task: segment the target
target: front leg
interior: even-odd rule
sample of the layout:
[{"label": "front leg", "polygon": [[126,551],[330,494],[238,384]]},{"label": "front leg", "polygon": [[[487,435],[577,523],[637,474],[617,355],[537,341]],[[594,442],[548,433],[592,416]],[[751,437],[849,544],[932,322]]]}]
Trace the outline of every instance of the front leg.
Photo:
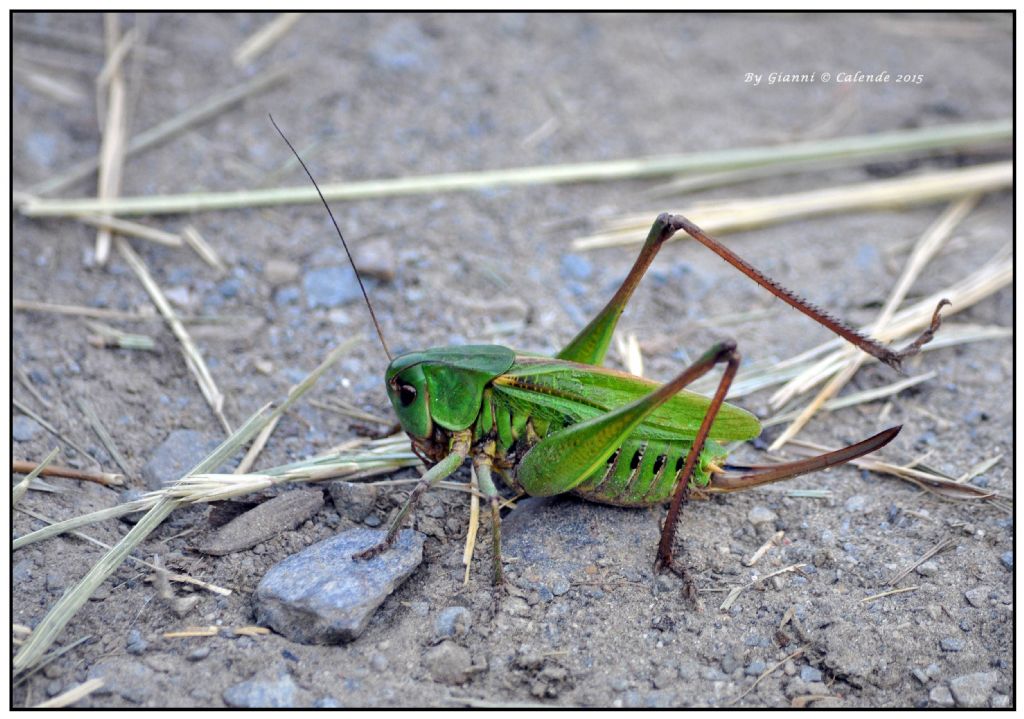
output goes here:
[{"label": "front leg", "polygon": [[493,584],[497,586],[503,584],[503,578],[500,535],[501,529],[500,509],[499,505],[500,497],[492,478],[492,454],[494,450],[494,442],[492,441],[478,454],[473,458],[473,462],[480,488],[490,504],[492,523],[492,540]]},{"label": "front leg", "polygon": [[452,474],[460,467],[468,455],[472,433],[468,430],[457,432],[453,437],[450,452],[447,456],[425,473],[411,493],[403,506],[390,525],[386,536],[381,542],[353,556],[359,559],[369,559],[379,554],[387,549],[393,544],[404,521],[417,501],[427,490]]}]

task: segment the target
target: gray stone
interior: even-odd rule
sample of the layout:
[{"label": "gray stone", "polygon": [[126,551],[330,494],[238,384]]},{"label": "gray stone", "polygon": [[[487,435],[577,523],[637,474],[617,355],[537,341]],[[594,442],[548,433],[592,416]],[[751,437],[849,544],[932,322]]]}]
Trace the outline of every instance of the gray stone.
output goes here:
[{"label": "gray stone", "polygon": [[294,282],[298,277],[300,273],[300,267],[295,263],[287,260],[277,259],[270,259],[265,263],[263,273],[266,280],[274,287]]},{"label": "gray stone", "polygon": [[590,261],[585,257],[572,253],[568,253],[562,256],[561,263],[562,274],[573,279],[580,280],[588,280],[592,274],[592,266]]},{"label": "gray stone", "polygon": [[964,596],[970,605],[977,608],[982,608],[988,605],[988,597],[992,590],[991,587],[980,585],[964,592]]},{"label": "gray stone", "polygon": [[801,667],[800,672],[800,678],[805,682],[811,683],[812,682],[818,682],[822,681],[822,672],[815,667],[806,665]]},{"label": "gray stone", "polygon": [[1012,571],[1014,567],[1014,551],[1005,551],[1000,557],[1001,562],[1007,570]]},{"label": "gray stone", "polygon": [[308,272],[301,278],[306,297],[306,304],[309,309],[320,307],[332,308],[362,297],[360,288],[354,272],[350,266],[344,265],[314,269]]},{"label": "gray stone", "polygon": [[395,276],[395,254],[390,242],[385,237],[359,243],[354,252],[354,261],[362,277],[373,277],[387,282],[393,280]]},{"label": "gray stone", "polygon": [[274,293],[273,300],[277,306],[282,307],[297,303],[301,295],[299,288],[293,284],[287,286],[279,287]]},{"label": "gray stone", "polygon": [[[146,492],[140,489],[133,488],[122,490],[119,494],[119,499],[122,504],[136,501],[141,499],[145,496]],[[148,510],[141,510],[119,516],[120,520],[129,524],[135,524],[145,515]]]},{"label": "gray stone", "polygon": [[472,668],[472,662],[468,650],[453,642],[447,640],[425,652],[424,661],[428,668],[434,681],[447,684],[462,684],[467,680]]},{"label": "gray stone", "polygon": [[220,556],[250,548],[283,532],[292,530],[314,515],[323,505],[323,492],[319,489],[312,488],[286,491],[242,514],[216,530],[199,546],[200,551],[206,554]]},{"label": "gray stone", "polygon": [[153,452],[149,460],[143,467],[141,473],[149,489],[158,490],[182,477],[197,464],[208,456],[219,444],[218,440],[195,430],[174,430]]},{"label": "gray stone", "polygon": [[374,64],[383,69],[398,72],[420,72],[434,67],[437,61],[436,41],[424,32],[414,18],[397,16],[381,33],[375,35],[375,39],[369,49],[369,57]]},{"label": "gray stone", "polygon": [[373,510],[378,493],[377,487],[368,484],[339,481],[330,481],[327,485],[329,494],[338,514],[355,522],[360,522],[370,515]]},{"label": "gray stone", "polygon": [[32,418],[22,415],[18,415],[13,418],[11,429],[12,436],[15,441],[22,442],[30,441],[35,438],[42,429],[41,425]]},{"label": "gray stone", "polygon": [[940,648],[946,652],[958,652],[963,650],[965,646],[965,642],[963,639],[955,637],[947,637],[940,640]]},{"label": "gray stone", "polygon": [[383,672],[389,667],[389,661],[382,653],[374,653],[370,659],[370,666],[374,671]]},{"label": "gray stone", "polygon": [[148,646],[148,642],[143,639],[140,630],[134,629],[129,632],[126,644],[126,649],[130,654],[139,655],[143,654],[146,650]]},{"label": "gray stone", "polygon": [[929,693],[929,699],[932,705],[940,707],[952,707],[955,705],[950,689],[944,685],[940,685],[933,688]]},{"label": "gray stone", "polygon": [[950,689],[957,705],[961,707],[972,708],[987,707],[989,703],[989,698],[1000,676],[998,672],[978,672],[960,676],[953,679],[950,683]]},{"label": "gray stone", "polygon": [[98,663],[91,668],[88,673],[88,679],[103,678],[104,685],[100,693],[116,693],[128,701],[139,705],[145,700],[147,689],[153,686],[153,671],[133,657],[122,656],[111,658]]},{"label": "gray stone", "polygon": [[933,576],[937,573],[938,569],[937,563],[931,560],[928,560],[919,565],[916,569],[916,571],[920,576],[929,577]]},{"label": "gray stone", "polygon": [[295,695],[297,687],[291,678],[287,673],[282,673],[276,680],[253,679],[236,684],[223,691],[223,700],[230,706],[240,708],[289,708],[295,706]]},{"label": "gray stone", "polygon": [[990,707],[1001,709],[1010,707],[1011,698],[1009,695],[998,693],[993,693],[990,702]]},{"label": "gray stone", "polygon": [[463,637],[467,635],[472,623],[472,615],[466,607],[458,606],[452,606],[441,611],[435,620],[434,624],[435,634],[439,637],[445,638],[454,637]]},{"label": "gray stone", "polygon": [[664,689],[674,686],[678,681],[678,673],[676,669],[671,667],[665,667],[658,671],[652,681],[655,688],[660,689]]},{"label": "gray stone", "polygon": [[765,662],[757,660],[750,663],[745,667],[744,672],[747,676],[758,676],[766,670],[766,666]]},{"label": "gray stone", "polygon": [[772,523],[776,521],[777,517],[776,513],[767,507],[761,506],[755,506],[749,510],[747,517],[748,521],[754,525]]},{"label": "gray stone", "polygon": [[561,596],[567,593],[571,586],[568,578],[560,576],[554,578],[550,583],[550,591],[555,596]]},{"label": "gray stone", "polygon": [[868,496],[863,495],[854,495],[847,499],[844,505],[845,512],[855,513],[864,512],[869,506],[870,501]]},{"label": "gray stone", "polygon": [[354,559],[353,555],[375,545],[386,536],[384,531],[356,528],[320,542],[272,567],[263,578],[256,590],[256,614],[258,623],[270,627],[294,641],[309,644],[333,644],[351,641],[363,632],[377,607],[422,563],[424,535],[410,530],[401,531],[392,547],[369,560]]}]

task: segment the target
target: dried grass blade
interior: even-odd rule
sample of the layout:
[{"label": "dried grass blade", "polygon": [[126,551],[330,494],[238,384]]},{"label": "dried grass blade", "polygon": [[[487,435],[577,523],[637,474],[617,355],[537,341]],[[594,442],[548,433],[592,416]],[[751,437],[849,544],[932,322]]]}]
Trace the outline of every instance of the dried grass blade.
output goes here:
[{"label": "dried grass blade", "polygon": [[[193,126],[208,120],[242,101],[249,96],[263,91],[284,80],[291,71],[287,68],[280,68],[256,77],[242,84],[214,96],[174,117],[159,124],[133,137],[125,147],[125,158],[130,157],[159,144],[171,137]],[[44,195],[60,191],[90,177],[99,168],[99,156],[77,163],[61,173],[30,188],[29,193],[35,195]],[[91,212],[83,214],[108,214]]]},{"label": "dried grass blade", "polygon": [[104,686],[104,678],[94,678],[65,691],[47,700],[37,704],[32,708],[37,709],[54,709],[68,707],[91,694]]},{"label": "dried grass blade", "polygon": [[116,445],[112,437],[89,402],[83,398],[77,398],[77,402],[80,409],[86,417],[87,421],[100,440],[104,447],[125,475],[130,474],[127,464]]},{"label": "dried grass blade", "polygon": [[[702,203],[685,209],[681,212],[708,233],[720,235],[805,218],[866,209],[884,209],[930,203],[1010,188],[1013,181],[1012,162],[999,162],[952,170],[930,172],[925,174],[832,187],[812,191],[749,199]],[[581,250],[641,244],[655,211],[631,214],[593,235],[573,240],[573,250]],[[676,239],[684,239],[687,235],[680,233]]]},{"label": "dried grass blade", "polygon": [[[878,337],[884,338],[885,329],[891,321],[896,310],[903,302],[912,285],[926,265],[937,253],[958,225],[976,207],[979,198],[976,194],[966,197],[951,205],[921,236],[909,256],[903,271],[874,324],[880,329]],[[857,372],[869,356],[861,350],[847,351],[848,361],[797,415],[793,421],[769,447],[769,451],[776,451],[797,434],[829,399],[836,396]]]},{"label": "dried grass blade", "polygon": [[14,407],[40,424],[43,428],[74,449],[84,457],[96,462],[96,461],[85,449],[62,434],[52,425],[20,401],[12,397],[11,403]]},{"label": "dried grass blade", "polygon": [[152,277],[143,261],[125,240],[119,238],[117,244],[119,252],[129,265],[146,289],[161,315],[165,318],[172,331],[181,344],[187,366],[196,378],[203,395],[226,431],[230,434],[232,430],[223,412],[224,398],[208,369],[201,353],[159,286]]},{"label": "dried grass blade", "polygon": [[187,225],[182,232],[182,236],[187,244],[206,262],[219,273],[223,274],[227,272],[228,268],[213,247],[207,242],[193,225]]},{"label": "dried grass blade", "polygon": [[[20,649],[12,661],[12,668],[16,673],[29,669],[39,661],[77,611],[106,579],[121,565],[134,549],[180,505],[180,501],[166,497],[160,497],[132,529],[88,571],[84,577],[58,600],[35,629],[31,637]],[[257,433],[268,419],[265,409],[261,409],[188,473],[193,474],[212,470],[219,466]],[[63,525],[66,532],[67,521],[47,528],[53,529]]]},{"label": "dried grass blade", "polygon": [[235,66],[241,68],[248,64],[284,36],[305,13],[294,12],[292,13],[281,13],[269,23],[248,37],[233,53],[232,60]]},{"label": "dried grass blade", "polygon": [[31,482],[42,473],[47,466],[52,462],[59,452],[59,447],[54,447],[46,457],[29,472],[12,490],[12,506],[18,503],[27,491]]},{"label": "dried grass blade", "polygon": [[[881,336],[885,339],[903,338],[928,326],[934,309],[941,299],[948,298],[953,304],[944,311],[947,317],[964,310],[1013,282],[1014,268],[1008,255],[1001,251],[990,261],[960,281],[896,313],[887,327],[878,329],[874,323],[862,328],[862,332],[871,336]],[[840,347],[818,361],[773,394],[769,401],[770,406],[778,407],[787,403],[798,394],[808,390],[828,378],[847,355],[846,347]],[[938,344],[942,338],[941,332],[931,345],[926,345],[924,349]]]},{"label": "dried grass blade", "polygon": [[[938,374],[934,371],[930,371],[924,374],[908,378],[885,386],[862,391],[828,401],[821,408],[830,411],[873,401],[896,394],[908,388],[932,379]],[[791,412],[775,416],[763,421],[762,426],[767,427],[791,421],[798,416],[798,412]]]},{"label": "dried grass blade", "polygon": [[165,246],[178,248],[184,244],[181,236],[151,227],[137,222],[111,217],[81,215],[74,218],[83,223],[103,228],[119,234],[153,242]]},{"label": "dried grass blade", "polygon": [[[1011,120],[950,126],[782,145],[609,161],[398,178],[320,185],[327,201],[351,200],[441,192],[472,191],[488,188],[590,182],[667,176],[681,173],[754,166],[789,159],[845,155],[855,148],[874,147],[898,147],[902,150],[929,147],[960,147],[1011,141],[1013,129]],[[312,188],[302,186],[264,190],[122,198],[115,202],[100,203],[93,199],[53,200],[36,199],[22,206],[20,211],[29,216],[50,216],[85,213],[122,215],[180,213],[246,207],[317,203],[320,198]]]},{"label": "dried grass blade", "polygon": [[[99,167],[98,197],[99,201],[108,201],[120,195],[127,127],[126,120],[127,89],[121,68],[118,51],[121,42],[119,14],[106,12],[104,19],[107,62],[104,72],[109,79],[108,92],[108,109],[105,120],[101,143]],[[96,264],[104,266],[109,256],[112,236],[110,230],[101,226],[97,233],[95,254]],[[97,79],[97,90],[101,92],[103,87]]]}]

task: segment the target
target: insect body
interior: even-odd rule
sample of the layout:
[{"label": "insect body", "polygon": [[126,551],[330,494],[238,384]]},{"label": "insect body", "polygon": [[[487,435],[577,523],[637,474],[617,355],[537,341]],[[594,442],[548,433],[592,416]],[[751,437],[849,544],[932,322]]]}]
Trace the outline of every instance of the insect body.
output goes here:
[{"label": "insect body", "polygon": [[[385,377],[388,396],[416,452],[430,467],[390,525],[385,540],[358,556],[370,557],[388,548],[419,497],[470,459],[491,509],[494,582],[501,582],[499,494],[494,482],[495,474],[512,487],[536,497],[570,492],[594,502],[642,508],[671,502],[657,552],[657,566],[683,573],[673,562],[672,551],[679,511],[689,496],[741,490],[847,462],[882,447],[894,438],[901,428],[894,427],[843,449],[790,463],[738,468],[725,464],[726,453],[717,442],[752,439],[760,433],[760,424],[752,414],[723,402],[741,360],[732,340],[718,343],[672,380],[663,385],[601,366],[620,315],[663,243],[681,229],[787,303],[893,368],[929,341],[940,324],[938,305],[929,328],[900,354],[859,334],[774,282],[681,216],[662,214],[656,219],[632,270],[606,306],[554,359],[521,353],[497,345],[476,345],[429,349],[392,358],[374,314],[374,323],[390,361]],[[709,398],[684,389],[721,362],[727,365],[714,396]]]}]

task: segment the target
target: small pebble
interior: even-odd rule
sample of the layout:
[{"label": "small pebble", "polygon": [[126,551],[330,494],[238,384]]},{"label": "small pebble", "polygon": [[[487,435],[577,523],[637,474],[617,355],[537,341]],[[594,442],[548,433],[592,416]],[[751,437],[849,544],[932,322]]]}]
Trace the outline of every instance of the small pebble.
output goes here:
[{"label": "small pebble", "polygon": [[1014,551],[1006,551],[1000,556],[1000,560],[1003,565],[1007,570],[1012,571],[1014,567]]},{"label": "small pebble", "polygon": [[938,567],[937,563],[931,560],[929,560],[924,562],[916,568],[916,572],[921,576],[926,577],[934,576],[938,572]]},{"label": "small pebble", "polygon": [[942,707],[946,708],[955,706],[952,694],[949,688],[943,685],[940,685],[933,688],[929,693],[929,699],[934,706]]},{"label": "small pebble", "polygon": [[982,608],[988,605],[988,597],[992,590],[991,587],[980,585],[964,592],[964,595],[968,603],[975,608]]},{"label": "small pebble", "polygon": [[266,262],[264,266],[264,277],[271,285],[276,286],[287,284],[295,281],[298,277],[300,273],[300,268],[296,263],[285,260],[277,259],[271,259]]},{"label": "small pebble", "polygon": [[370,660],[370,667],[377,672],[383,672],[388,668],[389,664],[388,660],[382,653],[375,653]]},{"label": "small pebble", "polygon": [[822,674],[820,670],[815,667],[805,665],[800,668],[800,678],[804,681],[809,683],[812,682],[820,682],[822,679]]},{"label": "small pebble", "polygon": [[590,278],[592,274],[592,264],[587,258],[573,253],[568,253],[562,256],[561,267],[563,275],[578,280],[586,280]]},{"label": "small pebble", "polygon": [[472,622],[472,615],[466,607],[458,606],[451,606],[441,611],[433,623],[436,636],[443,638],[464,637],[468,632]]},{"label": "small pebble", "polygon": [[223,692],[223,699],[229,706],[241,708],[287,708],[295,706],[295,694],[297,687],[291,678],[287,673],[283,673],[277,680],[263,680],[255,679],[239,683],[230,687]]},{"label": "small pebble", "polygon": [[126,644],[126,649],[130,654],[139,655],[143,654],[146,650],[148,646],[148,642],[143,639],[140,630],[134,629],[129,632]]},{"label": "small pebble", "polygon": [[302,276],[302,283],[306,296],[306,305],[310,310],[319,307],[332,308],[357,299],[362,296],[355,274],[351,267],[346,265],[313,269]]},{"label": "small pebble", "polygon": [[550,584],[550,590],[554,596],[561,596],[567,593],[571,586],[569,581],[566,577],[560,576],[554,579]]},{"label": "small pebble", "polygon": [[999,693],[993,693],[989,703],[992,708],[1002,709],[1010,707],[1010,696]]},{"label": "small pebble", "polygon": [[18,415],[14,417],[11,427],[12,438],[16,441],[21,442],[32,441],[43,428],[36,421],[29,417],[22,415]]},{"label": "small pebble", "polygon": [[203,646],[194,650],[187,655],[187,659],[190,661],[197,662],[206,658],[211,654],[211,650],[209,646]]},{"label": "small pebble", "polygon": [[461,684],[466,681],[472,669],[472,663],[468,650],[452,642],[447,640],[427,651],[424,656],[424,663],[428,667],[434,681],[446,684]]},{"label": "small pebble", "polygon": [[968,708],[988,707],[989,703],[989,698],[999,678],[999,672],[979,672],[960,676],[953,679],[950,683],[950,690],[958,706]]},{"label": "small pebble", "polygon": [[759,676],[766,670],[766,664],[762,661],[753,661],[745,667],[744,673],[748,676]]},{"label": "small pebble", "polygon": [[946,652],[958,652],[963,650],[965,646],[965,641],[962,639],[954,637],[949,637],[941,639],[940,643],[940,648]]},{"label": "small pebble", "polygon": [[761,506],[755,506],[748,511],[747,519],[751,524],[756,525],[766,523],[774,523],[777,518],[776,513],[767,507]]},{"label": "small pebble", "polygon": [[852,513],[859,512],[863,512],[869,507],[869,498],[864,495],[853,495],[845,502],[844,507],[845,511]]}]

